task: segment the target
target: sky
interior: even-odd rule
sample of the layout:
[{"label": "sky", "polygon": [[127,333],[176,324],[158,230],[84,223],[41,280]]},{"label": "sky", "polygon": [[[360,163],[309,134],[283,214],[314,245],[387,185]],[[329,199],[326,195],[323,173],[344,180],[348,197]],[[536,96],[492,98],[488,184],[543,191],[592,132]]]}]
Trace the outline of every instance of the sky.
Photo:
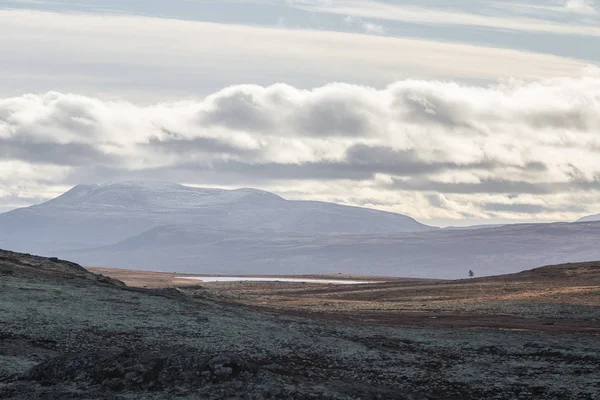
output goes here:
[{"label": "sky", "polygon": [[424,223],[440,226],[514,222],[570,221],[600,211],[600,4],[590,0],[485,1],[243,0],[234,1],[157,0],[0,0],[0,212],[52,199],[76,184],[129,180],[157,180],[212,187],[253,187],[273,191],[287,198],[318,200],[375,208],[409,215]]}]

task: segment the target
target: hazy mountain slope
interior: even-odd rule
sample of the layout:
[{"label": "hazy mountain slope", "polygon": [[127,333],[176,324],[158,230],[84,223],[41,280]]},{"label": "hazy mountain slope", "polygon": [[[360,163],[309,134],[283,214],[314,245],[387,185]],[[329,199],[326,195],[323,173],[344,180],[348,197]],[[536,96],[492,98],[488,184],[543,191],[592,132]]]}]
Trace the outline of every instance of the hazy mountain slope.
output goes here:
[{"label": "hazy mountain slope", "polygon": [[55,250],[93,247],[111,244],[141,233],[153,227],[168,224],[182,225],[197,224],[228,229],[268,230],[278,232],[331,233],[393,233],[436,229],[422,224],[407,216],[363,208],[344,206],[330,203],[286,200],[272,193],[254,189],[230,190],[188,187],[171,183],[149,182],[124,182],[102,185],[79,185],[62,195],[45,203],[0,214],[0,246],[22,251],[44,253]]},{"label": "hazy mountain slope", "polygon": [[578,222],[585,222],[600,221],[600,214],[594,214],[596,215],[592,215],[584,217],[578,220]]},{"label": "hazy mountain slope", "polygon": [[477,276],[516,272],[539,265],[600,259],[600,223],[544,224],[511,225],[481,230],[440,231],[386,235],[330,235],[286,234],[216,229],[203,226],[169,226],[157,227],[137,236],[108,247],[58,254],[88,265],[122,268],[218,274],[305,274],[338,272],[413,277],[451,278],[466,277],[469,269],[474,270]]},{"label": "hazy mountain slope", "polygon": [[30,253],[46,254],[50,251],[64,249],[72,249],[111,244],[140,233],[158,224],[154,219],[133,215],[109,215],[105,214],[97,215],[73,212],[74,213],[60,213],[53,210],[40,210],[33,208],[16,209],[4,214],[0,214],[0,247]]},{"label": "hazy mountain slope", "polygon": [[418,277],[454,278],[463,276],[472,268],[478,276],[514,272],[537,265],[600,259],[600,223],[508,225],[483,229],[437,229],[425,226],[406,216],[367,209],[311,201],[289,201],[271,193],[252,189],[227,190],[185,187],[177,184],[146,182],[126,182],[106,185],[80,185],[55,199],[40,205],[0,214],[0,247],[26,252],[69,257],[85,265],[220,274],[244,273],[249,274],[333,273],[341,272]]}]

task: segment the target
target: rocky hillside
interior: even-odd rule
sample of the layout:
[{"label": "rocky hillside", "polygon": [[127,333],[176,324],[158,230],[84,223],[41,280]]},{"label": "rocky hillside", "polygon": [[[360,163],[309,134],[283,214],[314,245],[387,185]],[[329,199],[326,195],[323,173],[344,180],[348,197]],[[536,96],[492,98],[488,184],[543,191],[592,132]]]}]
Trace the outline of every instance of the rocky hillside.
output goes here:
[{"label": "rocky hillside", "polygon": [[208,300],[199,288],[188,296],[174,289],[168,291],[127,288],[115,281],[93,275],[71,263],[2,251],[0,281],[0,399],[99,399],[103,400],[140,399],[405,399],[409,400],[456,399],[594,399],[600,390],[599,377],[600,348],[596,336],[555,332],[551,335],[538,332],[415,327],[324,322],[256,310],[245,306]]},{"label": "rocky hillside", "polygon": [[115,279],[90,272],[78,264],[53,257],[48,258],[8,251],[0,249],[0,275],[37,280],[42,279],[54,279],[60,282],[67,281],[76,281],[85,283],[98,284],[123,287],[125,284]]}]

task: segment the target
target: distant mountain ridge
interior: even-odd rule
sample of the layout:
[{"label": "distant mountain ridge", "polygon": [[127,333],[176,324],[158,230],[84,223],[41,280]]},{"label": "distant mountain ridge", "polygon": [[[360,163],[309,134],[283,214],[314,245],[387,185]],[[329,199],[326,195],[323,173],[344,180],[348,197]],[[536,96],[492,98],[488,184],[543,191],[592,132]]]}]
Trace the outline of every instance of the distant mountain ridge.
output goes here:
[{"label": "distant mountain ridge", "polygon": [[587,222],[600,221],[600,214],[594,214],[596,215],[592,215],[584,217],[579,219],[578,222]]},{"label": "distant mountain ridge", "polygon": [[257,232],[189,225],[183,226],[169,225],[156,227],[113,245],[67,253],[61,255],[91,266],[110,266],[115,268],[214,274],[325,274],[344,273],[423,278],[466,278],[470,268],[479,276],[496,275],[519,272],[537,265],[586,261],[600,259],[600,222],[580,223],[524,224],[485,229],[443,230],[389,234],[316,234]]},{"label": "distant mountain ridge", "polygon": [[269,202],[286,201],[279,196],[269,192],[255,189],[246,188],[231,190],[208,188],[198,188],[165,182],[131,181],[125,181],[98,185],[78,185],[55,199],[33,207],[43,208],[50,207],[65,207],[95,211],[116,211],[121,210],[151,212],[166,212],[176,210],[187,210],[214,205],[221,205],[244,201],[260,201]]},{"label": "distant mountain ridge", "polygon": [[136,235],[158,226],[166,225],[185,226],[191,224],[223,229],[278,232],[284,233],[329,234],[393,233],[427,231],[438,229],[417,222],[408,216],[375,210],[323,202],[287,200],[270,192],[247,188],[233,190],[191,187],[167,182],[143,182],[120,182],[97,185],[79,185],[54,199],[41,204],[10,211],[0,215],[0,246],[11,249],[44,254],[53,251],[94,247],[112,244]]},{"label": "distant mountain ridge", "polygon": [[231,190],[193,187],[161,182],[118,182],[100,185],[78,185],[62,195],[45,203],[0,214],[0,248],[71,259],[83,265],[212,274],[291,274],[352,273],[391,276],[445,278],[465,277],[470,268],[479,276],[517,272],[537,265],[600,259],[600,222],[537,224],[471,227],[467,229],[440,229],[421,224],[408,216],[375,210],[323,202],[287,200],[273,193],[249,188]]}]

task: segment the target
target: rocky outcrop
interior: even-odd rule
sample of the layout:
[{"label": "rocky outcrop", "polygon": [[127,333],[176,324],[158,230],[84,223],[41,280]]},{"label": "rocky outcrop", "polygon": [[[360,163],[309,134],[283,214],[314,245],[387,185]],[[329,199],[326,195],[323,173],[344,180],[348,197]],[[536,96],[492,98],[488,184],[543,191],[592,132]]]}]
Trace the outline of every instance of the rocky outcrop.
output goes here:
[{"label": "rocky outcrop", "polygon": [[55,257],[43,257],[27,254],[13,252],[0,249],[0,275],[13,275],[27,277],[52,278],[61,279],[72,279],[97,283],[106,285],[124,287],[124,283],[115,279],[105,276],[93,273],[78,264],[69,261],[61,260]]}]

